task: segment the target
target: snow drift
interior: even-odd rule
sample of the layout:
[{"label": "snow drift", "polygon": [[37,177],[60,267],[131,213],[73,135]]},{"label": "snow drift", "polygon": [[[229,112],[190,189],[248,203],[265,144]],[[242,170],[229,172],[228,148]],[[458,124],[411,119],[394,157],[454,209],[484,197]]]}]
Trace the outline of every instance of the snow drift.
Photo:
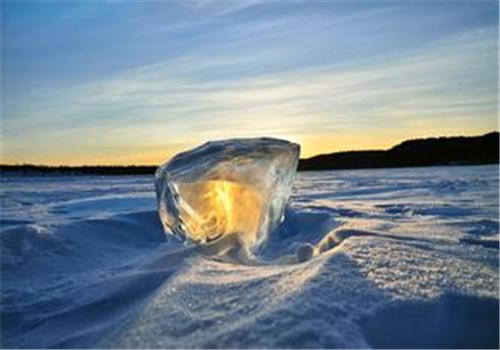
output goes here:
[{"label": "snow drift", "polygon": [[[498,166],[480,166],[322,172],[299,174],[282,225],[271,233],[258,258],[267,264],[245,265],[229,259],[186,253],[184,244],[165,236],[156,212],[153,179],[149,177],[101,177],[2,178],[1,287],[1,347],[40,348],[55,347],[153,348],[236,347],[298,348],[421,347],[498,347]],[[274,263],[309,243],[319,250],[315,257],[303,263]]]}]

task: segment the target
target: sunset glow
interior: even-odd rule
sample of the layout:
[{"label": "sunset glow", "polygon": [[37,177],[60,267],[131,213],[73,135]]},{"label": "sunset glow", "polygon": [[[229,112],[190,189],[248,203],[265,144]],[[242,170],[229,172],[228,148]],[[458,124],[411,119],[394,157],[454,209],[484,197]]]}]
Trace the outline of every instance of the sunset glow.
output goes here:
[{"label": "sunset glow", "polygon": [[450,135],[476,135],[498,129],[498,1],[466,2],[269,2],[251,1],[245,2],[177,1],[167,2],[24,2],[2,2],[2,58],[3,94],[1,163],[68,164],[159,164],[178,152],[211,140],[239,137],[269,136],[288,139],[301,144],[303,157],[335,151],[388,148],[408,138]]}]

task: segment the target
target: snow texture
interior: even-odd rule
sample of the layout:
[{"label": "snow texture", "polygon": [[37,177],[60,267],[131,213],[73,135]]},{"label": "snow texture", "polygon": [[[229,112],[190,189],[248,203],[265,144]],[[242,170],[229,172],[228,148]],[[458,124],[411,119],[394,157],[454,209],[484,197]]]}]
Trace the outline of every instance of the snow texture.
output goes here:
[{"label": "snow texture", "polygon": [[[298,173],[282,225],[272,231],[258,256],[259,264],[244,264],[221,255],[208,255],[167,237],[158,218],[152,177],[3,177],[1,193],[1,346],[21,348],[73,347],[126,348],[254,348],[465,347],[498,348],[499,263],[498,258],[498,196],[499,174],[496,166],[443,167]],[[283,258],[290,256],[303,257],[294,261]]]}]

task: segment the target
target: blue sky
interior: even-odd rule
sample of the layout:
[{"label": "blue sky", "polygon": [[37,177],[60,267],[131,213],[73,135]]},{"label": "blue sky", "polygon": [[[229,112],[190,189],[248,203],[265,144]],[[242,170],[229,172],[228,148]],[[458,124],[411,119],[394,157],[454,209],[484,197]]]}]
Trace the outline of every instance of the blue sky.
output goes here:
[{"label": "blue sky", "polygon": [[46,2],[2,2],[2,65],[3,99],[2,122],[2,163],[85,164],[157,164],[179,151],[209,140],[233,137],[277,136],[301,143],[303,156],[339,150],[385,148],[407,138],[442,135],[477,134],[497,129],[498,59],[498,2],[494,1],[282,1]]}]

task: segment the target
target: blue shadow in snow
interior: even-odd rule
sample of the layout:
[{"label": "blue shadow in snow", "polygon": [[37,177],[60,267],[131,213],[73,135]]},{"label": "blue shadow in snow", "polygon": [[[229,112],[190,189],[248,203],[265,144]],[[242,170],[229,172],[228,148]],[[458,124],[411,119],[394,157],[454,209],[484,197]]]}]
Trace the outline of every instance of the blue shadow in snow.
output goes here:
[{"label": "blue shadow in snow", "polygon": [[383,309],[374,315],[366,317],[360,320],[360,326],[367,341],[376,348],[499,348],[499,299],[484,298],[452,294],[447,294],[433,302],[411,303],[393,306]]}]

